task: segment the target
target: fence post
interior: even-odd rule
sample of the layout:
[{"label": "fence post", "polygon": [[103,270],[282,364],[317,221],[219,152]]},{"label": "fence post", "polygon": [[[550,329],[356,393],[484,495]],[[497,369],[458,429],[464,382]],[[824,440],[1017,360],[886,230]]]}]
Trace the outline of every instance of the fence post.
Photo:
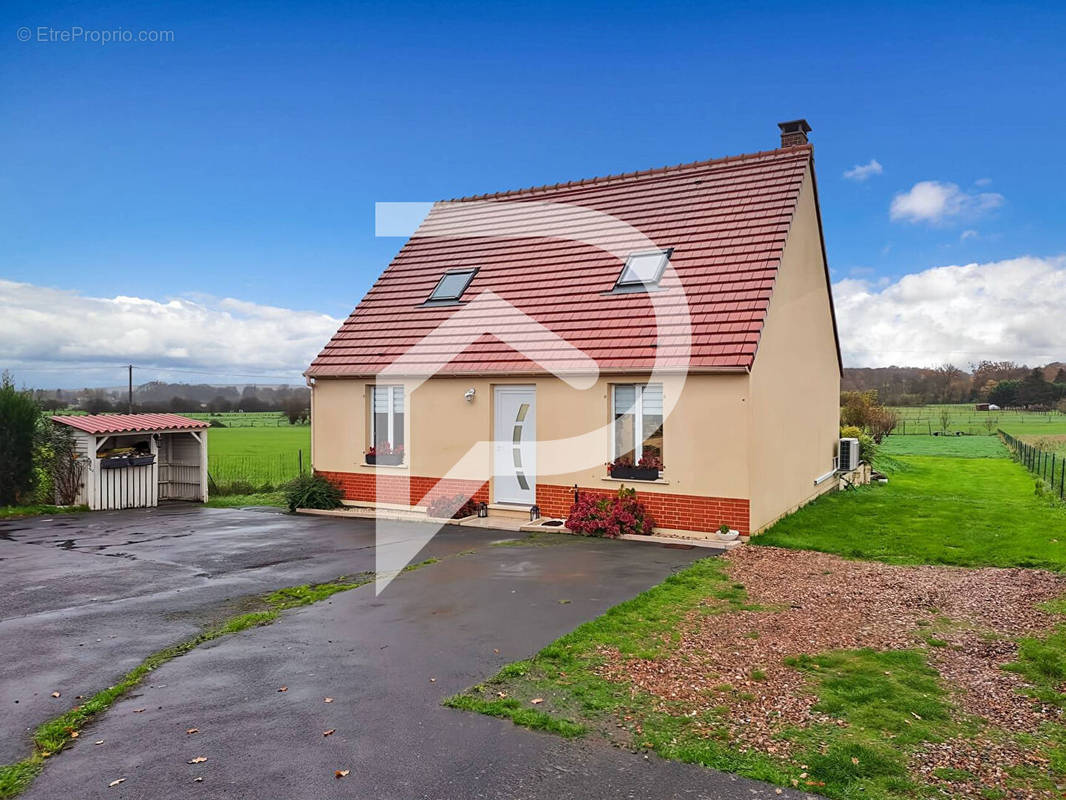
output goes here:
[{"label": "fence post", "polygon": [[302,452],[302,448],[298,450],[298,465],[299,473],[301,476],[304,474],[303,465]]}]

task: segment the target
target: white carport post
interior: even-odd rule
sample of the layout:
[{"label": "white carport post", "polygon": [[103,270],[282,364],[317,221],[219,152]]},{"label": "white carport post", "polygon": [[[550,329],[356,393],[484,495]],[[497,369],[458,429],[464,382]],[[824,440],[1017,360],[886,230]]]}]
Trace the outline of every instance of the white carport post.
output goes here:
[{"label": "white carport post", "polygon": [[209,497],[208,476],[207,447],[207,437],[205,431],[191,432],[191,434],[198,442],[200,446],[200,478],[201,498],[202,502],[206,503]]}]

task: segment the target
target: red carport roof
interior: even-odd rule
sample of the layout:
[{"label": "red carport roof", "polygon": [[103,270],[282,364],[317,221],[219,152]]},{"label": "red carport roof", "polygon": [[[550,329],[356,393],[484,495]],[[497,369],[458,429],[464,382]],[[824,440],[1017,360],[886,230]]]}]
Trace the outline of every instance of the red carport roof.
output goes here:
[{"label": "red carport roof", "polygon": [[[448,270],[478,268],[462,298],[465,303],[490,290],[578,349],[603,372],[648,370],[655,364],[683,369],[740,370],[751,368],[803,181],[812,160],[812,147],[803,145],[776,150],[436,204],[422,224],[311,365],[306,374],[313,377],[376,375],[435,330],[463,305],[424,304],[443,274]],[[658,327],[648,292],[612,293],[624,263],[618,257],[598,247],[566,239],[531,236],[516,238],[433,236],[434,224],[443,214],[485,214],[476,206],[462,207],[472,201],[538,201],[574,205],[611,215],[636,229],[657,246],[672,249],[670,263],[685,294],[692,326],[689,352],[669,346],[671,330]],[[460,336],[442,339],[425,361],[446,364],[441,374],[521,374],[547,371],[494,336],[484,334],[472,342]]]},{"label": "red carport roof", "polygon": [[83,431],[94,434],[111,434],[133,432],[146,432],[176,429],[201,429],[210,427],[207,422],[173,414],[98,414],[96,415],[59,415],[50,417],[53,421],[65,424]]}]

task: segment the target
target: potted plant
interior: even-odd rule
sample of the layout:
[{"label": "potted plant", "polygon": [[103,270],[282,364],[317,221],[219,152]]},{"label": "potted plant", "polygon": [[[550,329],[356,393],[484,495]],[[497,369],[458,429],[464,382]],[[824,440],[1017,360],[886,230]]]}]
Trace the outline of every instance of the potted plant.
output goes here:
[{"label": "potted plant", "polygon": [[717,537],[721,540],[726,541],[731,541],[736,540],[739,536],[739,531],[735,529],[731,529],[729,525],[725,523],[723,523],[716,532]]},{"label": "potted plant", "polygon": [[618,457],[614,462],[607,464],[609,472],[612,478],[635,480],[657,480],[663,468],[662,460],[650,450],[646,450],[635,466],[629,456]]},{"label": "potted plant", "polygon": [[403,463],[404,453],[404,449],[403,445],[391,446],[389,442],[384,442],[379,445],[370,447],[365,454],[366,463],[370,465],[399,465]]}]

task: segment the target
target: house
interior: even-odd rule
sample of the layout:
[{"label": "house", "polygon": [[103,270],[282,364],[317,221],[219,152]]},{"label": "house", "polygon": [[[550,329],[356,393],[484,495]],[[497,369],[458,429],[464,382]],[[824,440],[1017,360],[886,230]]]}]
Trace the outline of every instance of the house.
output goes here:
[{"label": "house", "polygon": [[73,429],[75,449],[83,466],[75,503],[97,510],[155,507],[160,500],[182,500],[204,502],[208,500],[207,435],[208,423],[174,414],[100,414],[51,416],[52,423]]},{"label": "house", "polygon": [[382,508],[423,508],[436,497],[459,494],[487,504],[493,514],[566,516],[576,492],[612,496],[622,484],[635,489],[662,531],[709,532],[725,523],[745,533],[756,532],[835,485],[841,364],[807,122],[781,123],[781,147],[768,151],[438,203],[305,373],[312,388],[312,461],[315,470],[341,486],[347,503]]}]

